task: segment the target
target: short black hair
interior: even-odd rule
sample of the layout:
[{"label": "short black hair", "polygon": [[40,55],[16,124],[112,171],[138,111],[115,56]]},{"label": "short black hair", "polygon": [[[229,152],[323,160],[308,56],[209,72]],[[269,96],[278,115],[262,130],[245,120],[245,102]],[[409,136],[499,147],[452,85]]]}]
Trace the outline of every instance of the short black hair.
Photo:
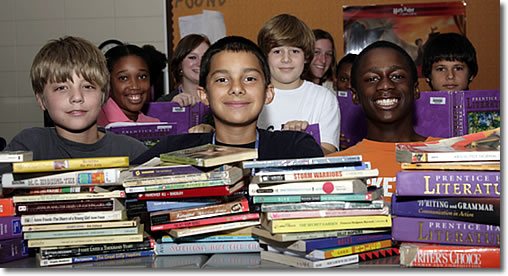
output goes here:
[{"label": "short black hair", "polygon": [[385,48],[392,49],[399,53],[405,61],[407,66],[410,68],[411,78],[412,83],[417,83],[418,81],[417,69],[415,64],[411,56],[402,48],[396,44],[388,41],[377,41],[372,43],[365,48],[359,53],[354,62],[352,66],[351,73],[351,86],[357,90],[357,85],[359,66],[365,55],[369,52],[375,49],[381,48]]},{"label": "short black hair", "polygon": [[441,33],[430,38],[424,45],[423,52],[422,73],[426,78],[430,78],[433,63],[443,60],[463,62],[467,64],[469,71],[469,78],[476,76],[478,72],[478,67],[475,48],[469,40],[463,35],[456,33]]},{"label": "short black hair", "polygon": [[334,71],[338,74],[340,67],[344,65],[345,64],[353,64],[358,55],[357,54],[349,53],[348,53],[340,59],[336,66],[336,71]]},{"label": "short black hair", "polygon": [[[137,56],[141,58],[146,64],[149,70],[149,73],[152,74],[153,73],[153,69],[149,53],[144,49],[136,45],[130,44],[119,45],[114,47],[110,49],[104,54],[106,58],[107,63],[107,67],[110,73],[112,72],[113,68],[118,61],[122,58],[128,56]],[[152,76],[150,76],[150,82],[152,85]]]},{"label": "short black hair", "polygon": [[266,56],[262,51],[255,43],[248,39],[240,36],[228,36],[218,40],[210,46],[204,54],[201,61],[199,81],[200,86],[206,89],[206,79],[208,74],[209,74],[211,62],[212,57],[216,54],[224,51],[253,53],[259,61],[262,69],[265,80],[265,87],[269,85],[271,81],[270,71]]}]

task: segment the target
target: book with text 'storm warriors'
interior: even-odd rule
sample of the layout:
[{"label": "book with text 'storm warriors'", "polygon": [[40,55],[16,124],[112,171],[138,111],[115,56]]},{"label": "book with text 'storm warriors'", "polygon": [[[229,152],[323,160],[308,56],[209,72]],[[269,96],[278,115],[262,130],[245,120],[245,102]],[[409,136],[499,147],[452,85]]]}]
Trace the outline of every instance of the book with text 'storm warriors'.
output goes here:
[{"label": "book with text 'storm warriors'", "polygon": [[456,197],[403,197],[393,195],[391,205],[391,214],[399,216],[429,218],[448,219],[473,222],[476,223],[498,225],[500,224],[501,206],[501,202],[500,198]]},{"label": "book with text 'storm warriors'", "polygon": [[435,219],[427,218],[399,217],[394,216],[392,227],[392,235],[394,240],[399,241],[414,242],[461,245],[482,246],[489,246],[500,247],[500,234],[501,236],[500,226],[496,225],[483,224],[453,220]]},{"label": "book with text 'storm warriors'", "polygon": [[105,157],[83,158],[60,159],[48,160],[27,161],[25,162],[13,163],[13,173],[22,173],[45,172],[67,171],[74,170],[86,170],[102,168],[129,167],[129,156],[120,156],[118,157]]},{"label": "book with text 'storm warriors'", "polygon": [[256,195],[291,195],[314,194],[342,194],[363,193],[367,193],[367,184],[363,181],[359,179],[346,179],[348,180],[324,181],[312,181],[304,182],[280,183],[268,185],[255,183],[254,181],[249,184],[249,195],[253,196]]},{"label": "book with text 'storm warriors'", "polygon": [[435,141],[419,142],[396,143],[396,160],[401,163],[445,162],[483,161],[500,161],[500,128],[474,133]]},{"label": "book with text 'storm warriors'", "polygon": [[161,161],[195,165],[201,167],[210,167],[225,164],[254,159],[258,158],[258,154],[257,149],[243,148],[209,144],[161,154],[160,155]]},{"label": "book with text 'storm warriors'", "polygon": [[22,162],[29,161],[33,160],[33,152],[31,151],[0,151],[0,163],[7,163]]},{"label": "book with text 'storm warriors'", "polygon": [[331,167],[338,167],[348,165],[358,165],[362,160],[362,155],[356,155],[352,156],[319,157],[311,158],[286,159],[270,160],[242,161],[242,167],[247,169],[256,168],[260,169],[264,168],[273,167],[278,167],[282,168],[287,167],[294,167],[305,166],[309,168],[315,165],[328,165]]},{"label": "book with text 'storm warriors'", "polygon": [[396,194],[402,196],[436,196],[459,197],[494,197],[499,198],[501,194],[500,176],[500,172],[486,171],[401,171],[397,173],[396,179],[397,179]]},{"label": "book with text 'storm warriors'", "polygon": [[477,162],[471,161],[473,162],[445,162],[423,163],[401,163],[401,169],[404,170],[454,170],[458,171],[462,170],[469,171],[500,171],[501,167],[500,161],[495,161]]},{"label": "book with text 'storm warriors'", "polygon": [[404,243],[400,244],[400,264],[405,267],[438,267],[443,268],[447,267],[452,268],[500,268],[501,255],[500,248],[494,247],[466,246],[446,245],[419,243]]},{"label": "book with text 'storm warriors'", "polygon": [[379,169],[346,170],[342,168],[330,168],[328,169],[320,169],[298,170],[276,171],[256,173],[252,180],[255,183],[278,183],[302,181],[319,181],[342,180],[349,179],[368,178],[377,177],[379,174]]},{"label": "book with text 'storm warriors'", "polygon": [[176,190],[172,190],[159,192],[155,192],[141,193],[137,195],[137,199],[142,200],[158,200],[165,199],[188,198],[204,197],[205,196],[210,197],[227,196],[232,194],[238,191],[245,186],[243,181],[239,181],[239,182],[233,185],[225,186],[218,186],[199,188],[186,189]]}]

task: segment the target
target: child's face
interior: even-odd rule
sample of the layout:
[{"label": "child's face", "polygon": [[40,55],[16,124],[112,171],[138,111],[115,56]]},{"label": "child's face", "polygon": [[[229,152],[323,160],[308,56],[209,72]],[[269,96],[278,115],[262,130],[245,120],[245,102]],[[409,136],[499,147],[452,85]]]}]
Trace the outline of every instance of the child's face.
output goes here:
[{"label": "child's face", "polygon": [[206,50],[210,47],[207,43],[203,42],[197,47],[193,50],[183,59],[181,64],[182,70],[182,81],[190,81],[191,83],[198,84],[199,78],[201,59]]},{"label": "child's face", "polygon": [[351,72],[352,64],[350,63],[345,63],[340,66],[340,67],[337,73],[337,77],[336,84],[338,90],[341,91],[347,91],[351,89],[351,81],[350,83],[351,77]]},{"label": "child's face", "polygon": [[288,90],[297,88],[301,85],[302,81],[300,77],[304,69],[305,57],[303,50],[299,48],[286,46],[272,48],[268,55],[268,60],[271,76],[272,83],[276,88]]},{"label": "child's face", "polygon": [[404,119],[411,114],[415,98],[418,98],[417,83],[412,83],[412,79],[411,70],[400,53],[393,49],[387,48],[376,48],[367,53],[360,61],[357,79],[357,89],[353,89],[353,100],[361,105],[367,117],[372,120],[381,123],[392,123]]},{"label": "child's face", "polygon": [[255,125],[258,117],[264,105],[271,102],[273,98],[273,86],[269,85],[266,89],[262,68],[260,62],[253,53],[245,52],[237,52],[223,51],[214,55],[211,60],[209,73],[206,78],[206,92],[202,87],[198,87],[198,91],[203,102],[209,105],[213,113],[216,127],[220,125],[233,126],[242,126]]},{"label": "child's face", "polygon": [[458,61],[452,61],[440,60],[442,61],[435,62],[432,66],[430,79],[426,79],[429,83],[433,90],[440,91],[449,91],[468,90],[469,82],[469,69],[466,63]]},{"label": "child's face", "polygon": [[310,69],[314,77],[321,79],[329,69],[331,65],[333,57],[333,50],[331,41],[328,39],[320,39],[316,41],[314,51],[314,56],[312,61],[310,64]]},{"label": "child's face", "polygon": [[132,117],[136,118],[145,103],[149,99],[150,87],[150,78],[148,66],[141,57],[131,55],[119,59],[113,67],[111,74],[111,96],[115,101],[123,112],[130,118]]},{"label": "child's face", "polygon": [[96,124],[96,121],[102,105],[103,93],[97,85],[86,81],[83,77],[79,76],[74,73],[72,77],[72,81],[69,80],[61,83],[47,83],[44,87],[42,94],[36,94],[38,104],[43,110],[47,110],[57,129],[69,132],[76,133],[82,132],[89,129]]}]

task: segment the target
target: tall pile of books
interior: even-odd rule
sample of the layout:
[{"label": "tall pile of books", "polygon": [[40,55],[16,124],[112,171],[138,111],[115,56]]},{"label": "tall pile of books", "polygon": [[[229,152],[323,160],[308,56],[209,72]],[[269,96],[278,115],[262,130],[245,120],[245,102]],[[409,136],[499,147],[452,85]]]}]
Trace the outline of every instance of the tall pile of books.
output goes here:
[{"label": "tall pile of books", "polygon": [[129,164],[128,157],[100,157],[96,158],[84,158],[29,161],[13,163],[12,173],[3,173],[2,178],[3,189],[13,189],[12,198],[16,215],[20,217],[23,235],[28,247],[36,250],[37,263],[41,266],[46,266],[153,255],[153,246],[149,240],[144,238],[142,225],[136,220],[127,220],[124,204],[125,193],[119,181],[121,171],[127,169]]},{"label": "tall pile of books", "polygon": [[403,169],[397,176],[396,192],[392,198],[392,207],[393,223],[392,234],[394,239],[401,242],[400,251],[400,265],[411,267],[447,267],[470,268],[500,268],[500,198],[501,194],[500,175],[500,128],[496,129],[432,142],[416,143],[397,143],[397,158]]},{"label": "tall pile of books", "polygon": [[140,211],[129,214],[133,216],[146,212],[147,216],[142,219],[150,226],[149,231],[156,240],[155,255],[177,255],[250,252],[260,252],[258,241],[251,236],[250,227],[259,224],[259,213],[252,213],[244,191],[249,171],[238,167],[238,162],[257,158],[257,150],[213,145],[209,144],[164,154],[130,170],[131,174],[122,181],[129,198],[128,206],[139,206]]},{"label": "tall pile of books", "polygon": [[[364,179],[378,176],[378,170],[370,168],[370,163],[362,161],[361,155],[338,157],[306,158],[300,159],[243,162],[243,168],[252,169],[253,177],[249,187],[249,194],[252,198],[253,204],[258,204],[261,212],[261,225],[253,229],[253,234],[258,237],[263,248],[261,258],[270,261],[303,268],[319,268],[339,266],[358,262],[362,259],[381,254],[393,254],[390,231],[391,219],[388,207],[384,204],[382,188],[368,187]],[[361,255],[368,251],[370,255]]]}]

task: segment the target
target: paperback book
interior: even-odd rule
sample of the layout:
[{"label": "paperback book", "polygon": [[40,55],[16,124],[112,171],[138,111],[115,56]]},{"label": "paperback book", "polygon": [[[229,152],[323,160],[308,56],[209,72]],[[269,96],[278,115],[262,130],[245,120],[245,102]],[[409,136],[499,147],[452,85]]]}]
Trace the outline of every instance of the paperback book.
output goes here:
[{"label": "paperback book", "polygon": [[186,228],[173,229],[169,231],[170,235],[175,238],[179,238],[209,233],[213,233],[218,232],[229,230],[240,229],[253,226],[260,224],[259,220],[250,220],[246,221],[240,221],[224,223],[212,225],[200,226],[196,227]]},{"label": "paperback book", "polygon": [[126,157],[105,157],[83,158],[60,159],[56,160],[42,160],[13,163],[13,173],[25,173],[48,172],[68,171],[75,170],[88,170],[93,169],[104,168],[129,167],[129,157],[125,156]]},{"label": "paperback book", "polygon": [[151,249],[147,250],[135,251],[123,252],[111,253],[107,253],[92,255],[81,256],[77,256],[62,258],[47,259],[41,258],[40,255],[35,256],[40,266],[42,267],[58,265],[79,263],[88,262],[95,262],[100,261],[120,259],[140,257],[150,256],[154,256],[154,251]]},{"label": "paperback book", "polygon": [[186,189],[165,191],[161,192],[155,192],[141,193],[137,194],[137,199],[142,200],[158,200],[167,199],[188,198],[211,197],[227,196],[231,195],[240,190],[244,187],[244,181],[240,181],[234,185],[224,186],[219,186],[200,188]]},{"label": "paperback book", "polygon": [[130,220],[107,221],[99,222],[86,222],[54,224],[28,225],[22,225],[22,233],[30,232],[47,231],[73,230],[96,229],[101,229],[123,227],[133,227],[139,225],[139,218],[134,218]]},{"label": "paperback book", "polygon": [[333,194],[317,194],[295,195],[279,195],[257,196],[252,196],[252,201],[254,204],[263,203],[291,203],[314,202],[341,201],[369,201],[383,199],[383,191],[384,191],[382,187],[377,187],[376,189],[362,193]]},{"label": "paperback book", "polygon": [[185,243],[157,243],[154,250],[156,255],[185,255],[204,254],[227,253],[259,252],[261,251],[258,241],[237,241],[233,242],[217,242]]},{"label": "paperback book", "polygon": [[102,221],[123,220],[127,220],[126,214],[125,207],[116,205],[116,210],[108,211],[89,211],[79,212],[63,213],[45,214],[23,215],[21,217],[21,223],[23,226],[30,225],[58,224],[90,222]]},{"label": "paperback book", "polygon": [[273,240],[279,242],[292,242],[302,240],[316,239],[325,238],[347,237],[355,235],[363,235],[376,234],[389,233],[390,229],[389,228],[369,229],[349,229],[343,230],[321,231],[306,232],[284,233],[272,233],[268,230],[262,227],[252,227],[252,234],[269,240]]},{"label": "paperback book", "polygon": [[200,167],[210,167],[252,159],[258,158],[257,149],[233,147],[219,145],[207,144],[201,146],[160,154],[160,161],[194,165]]},{"label": "paperback book", "polygon": [[390,210],[388,206],[384,206],[383,208],[373,209],[339,209],[335,210],[331,209],[296,211],[287,212],[283,211],[263,212],[262,216],[268,220],[277,219],[302,218],[328,217],[345,216],[351,216],[374,215],[386,215],[390,213]]},{"label": "paperback book", "polygon": [[391,215],[378,216],[374,215],[372,216],[355,216],[333,217],[318,218],[298,219],[272,220],[262,220],[261,225],[272,233],[283,233],[306,232],[320,231],[343,230],[353,229],[384,228],[392,226]]},{"label": "paperback book", "polygon": [[391,238],[388,239],[354,245],[338,247],[336,248],[320,249],[316,249],[305,255],[309,258],[318,259],[322,260],[355,254],[376,250],[383,248],[387,248],[393,245]]},{"label": "paperback book", "polygon": [[378,169],[345,170],[342,168],[331,168],[327,169],[319,169],[297,170],[293,170],[256,173],[251,182],[260,184],[265,183],[280,183],[304,181],[326,181],[337,180],[356,179],[377,177],[379,173]]},{"label": "paperback book", "polygon": [[261,204],[261,212],[287,211],[293,211],[316,210],[323,210],[327,209],[331,210],[346,209],[379,209],[384,208],[385,204],[383,200],[374,200],[370,202],[355,202],[341,201],[319,202],[290,203],[265,203]]},{"label": "paperback book", "polygon": [[200,173],[203,171],[191,165],[162,162],[159,157],[155,157],[150,160],[140,165],[130,169],[129,171],[131,171],[133,176],[142,177],[154,176],[175,175],[198,173]]},{"label": "paperback book", "polygon": [[146,201],[146,210],[149,212],[153,212],[166,210],[170,210],[183,209],[203,206],[207,206],[221,203],[222,199],[212,198],[207,199],[203,198],[204,199],[198,199],[175,201]]},{"label": "paperback book", "polygon": [[286,195],[319,194],[342,194],[363,193],[367,193],[367,184],[363,181],[359,179],[350,179],[348,180],[326,181],[288,182],[290,183],[264,184],[259,184],[253,181],[249,184],[249,195],[253,196],[260,195]]},{"label": "paperback book", "polygon": [[304,167],[310,168],[317,165],[318,166],[324,165],[333,166],[347,166],[352,165],[352,166],[360,164],[362,160],[362,155],[356,155],[352,156],[345,156],[305,158],[289,159],[268,160],[264,160],[242,161],[242,167],[246,169],[278,168],[295,167],[306,166]]},{"label": "paperback book", "polygon": [[160,224],[151,226],[151,231],[159,231],[175,229],[182,228],[188,228],[195,227],[225,223],[240,221],[259,220],[259,213],[241,213],[243,214],[227,215],[215,217],[200,219],[193,220],[180,222]]},{"label": "paperback book", "polygon": [[312,260],[304,257],[286,254],[281,252],[275,251],[270,251],[262,250],[260,254],[261,254],[261,259],[294,267],[301,268],[323,268],[336,267],[345,265],[349,264],[358,263],[359,259],[357,254],[335,258],[323,260]]},{"label": "paperback book", "polygon": [[459,171],[463,170],[468,171],[500,171],[501,165],[499,161],[494,161],[490,162],[489,161],[485,162],[445,162],[423,163],[401,163],[401,170],[446,170]]},{"label": "paperback book", "polygon": [[64,213],[78,212],[93,211],[110,211],[114,209],[116,205],[122,204],[118,200],[114,199],[94,199],[90,200],[75,200],[61,201],[39,202],[34,202],[16,203],[16,213],[19,215],[45,214]]},{"label": "paperback book", "polygon": [[32,161],[33,159],[33,152],[29,151],[24,151],[18,150],[20,151],[0,151],[0,163],[10,163],[19,162]]},{"label": "paperback book", "polygon": [[13,216],[15,215],[15,209],[12,197],[8,197],[4,198],[0,198],[0,217],[4,217]]}]

